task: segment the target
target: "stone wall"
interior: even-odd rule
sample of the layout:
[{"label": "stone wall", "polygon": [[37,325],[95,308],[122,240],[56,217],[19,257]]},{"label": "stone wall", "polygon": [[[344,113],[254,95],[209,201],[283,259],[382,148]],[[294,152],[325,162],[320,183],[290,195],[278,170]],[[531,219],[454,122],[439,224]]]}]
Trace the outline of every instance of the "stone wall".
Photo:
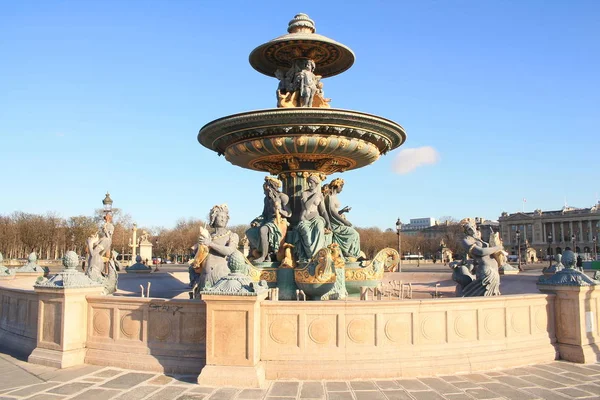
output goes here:
[{"label": "stone wall", "polygon": [[8,348],[22,355],[29,355],[36,346],[37,342],[38,322],[38,295],[31,290],[25,290],[6,288],[1,288],[0,293],[0,342],[4,348]]},{"label": "stone wall", "polygon": [[87,296],[89,318],[86,363],[142,370],[148,370],[169,373],[199,373],[205,364],[206,342],[206,308],[204,302],[200,301],[98,296]]},{"label": "stone wall", "polygon": [[261,304],[261,360],[265,367],[267,379],[295,378],[302,379],[340,379],[415,376],[471,372],[551,361],[557,358],[553,295],[510,295],[485,298],[390,301],[332,302],[274,302],[266,301]]}]

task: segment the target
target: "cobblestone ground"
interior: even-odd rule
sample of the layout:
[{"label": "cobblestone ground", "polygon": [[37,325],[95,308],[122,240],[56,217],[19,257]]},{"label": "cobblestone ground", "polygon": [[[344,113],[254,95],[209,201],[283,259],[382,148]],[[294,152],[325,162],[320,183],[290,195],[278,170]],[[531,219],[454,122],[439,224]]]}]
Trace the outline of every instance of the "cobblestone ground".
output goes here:
[{"label": "cobblestone ground", "polygon": [[110,367],[84,366],[60,370],[29,364],[5,354],[0,354],[0,399],[34,399],[38,400],[65,399],[90,400],[161,400],[165,399],[188,400],[202,399],[219,400],[266,399],[275,400],[310,399],[351,400],[401,400],[408,399],[425,400],[450,399],[600,399],[600,364],[583,365],[559,361],[533,366],[476,374],[445,376],[411,379],[344,381],[274,381],[265,389],[242,389],[199,386],[196,382],[196,376],[166,376],[161,374],[133,371]]}]

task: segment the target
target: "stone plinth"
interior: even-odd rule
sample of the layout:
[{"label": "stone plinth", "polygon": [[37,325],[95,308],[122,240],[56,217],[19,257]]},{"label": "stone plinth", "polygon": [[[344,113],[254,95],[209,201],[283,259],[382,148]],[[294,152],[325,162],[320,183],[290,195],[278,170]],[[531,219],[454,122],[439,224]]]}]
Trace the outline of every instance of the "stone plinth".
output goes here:
[{"label": "stone plinth", "polygon": [[149,266],[152,262],[152,257],[153,259],[152,251],[153,245],[147,240],[145,240],[140,242],[139,247],[139,254],[141,257],[142,262],[143,262],[147,261]]},{"label": "stone plinth", "polygon": [[541,278],[537,288],[543,293],[552,293],[556,295],[555,307],[556,333],[559,354],[561,359],[573,362],[584,363],[594,363],[600,361],[600,352],[598,348],[600,341],[600,321],[598,312],[600,307],[600,292],[595,282],[581,272],[571,269],[566,269],[556,273],[548,279]]},{"label": "stone plinth", "polygon": [[260,330],[261,322],[260,304],[266,297],[268,293],[264,292],[251,296],[221,295],[213,295],[203,294],[202,299],[206,304],[206,365],[202,370],[198,378],[198,383],[203,385],[218,386],[251,387],[263,387],[265,383],[265,371],[260,359]]},{"label": "stone plinth", "polygon": [[64,368],[83,364],[85,359],[88,321],[88,309],[86,295],[97,295],[102,293],[102,286],[80,288],[46,288],[36,287],[35,291],[38,295],[38,329],[37,346],[28,358],[29,362],[57,368]]}]

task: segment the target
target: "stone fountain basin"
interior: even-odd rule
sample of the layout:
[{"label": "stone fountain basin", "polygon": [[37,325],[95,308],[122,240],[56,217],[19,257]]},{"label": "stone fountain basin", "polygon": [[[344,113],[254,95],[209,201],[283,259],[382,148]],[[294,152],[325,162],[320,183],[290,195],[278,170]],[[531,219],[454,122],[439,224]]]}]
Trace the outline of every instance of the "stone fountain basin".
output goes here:
[{"label": "stone fountain basin", "polygon": [[198,134],[198,141],[204,146],[222,155],[232,164],[245,168],[273,173],[304,168],[309,164],[319,170],[327,170],[326,166],[333,163],[341,170],[348,170],[362,167],[371,164],[383,154],[402,145],[406,139],[406,133],[400,125],[388,119],[373,115],[356,111],[328,108],[275,108],[241,113],[228,116],[215,120],[202,127]]}]

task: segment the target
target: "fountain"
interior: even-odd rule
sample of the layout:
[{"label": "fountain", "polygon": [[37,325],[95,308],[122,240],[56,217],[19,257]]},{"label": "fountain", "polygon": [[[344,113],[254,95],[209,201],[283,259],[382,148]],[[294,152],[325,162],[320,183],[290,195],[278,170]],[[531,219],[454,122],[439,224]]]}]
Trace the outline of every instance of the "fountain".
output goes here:
[{"label": "fountain", "polygon": [[[400,258],[395,249],[384,249],[370,261],[362,259],[358,254],[345,254],[345,248],[335,249],[336,231],[331,232],[329,221],[319,224],[316,214],[310,218],[310,224],[304,221],[303,198],[318,198],[321,190],[310,185],[311,178],[317,186],[329,175],[367,166],[383,155],[403,144],[406,139],[405,130],[398,124],[382,117],[355,111],[332,108],[330,102],[323,94],[323,79],[345,72],[354,62],[354,53],[347,46],[316,33],[314,22],[305,14],[298,14],[289,22],[288,33],[259,46],[251,52],[249,59],[251,65],[259,72],[279,80],[276,95],[277,108],[246,112],[227,116],[208,123],[198,132],[198,141],[204,146],[216,152],[234,165],[275,175],[278,179],[268,178],[265,185],[274,182],[272,193],[288,202],[289,210],[277,210],[271,229],[277,229],[281,239],[271,247],[265,245],[250,268],[250,275],[267,281],[270,287],[280,287],[282,299],[291,299],[296,290],[303,290],[309,298],[344,298],[346,289],[350,295],[358,295],[362,286],[376,287],[379,283],[385,268],[394,267]],[[284,263],[284,250],[293,248],[293,262]],[[322,203],[327,204],[326,193]],[[280,183],[283,191],[277,191]]]}]

